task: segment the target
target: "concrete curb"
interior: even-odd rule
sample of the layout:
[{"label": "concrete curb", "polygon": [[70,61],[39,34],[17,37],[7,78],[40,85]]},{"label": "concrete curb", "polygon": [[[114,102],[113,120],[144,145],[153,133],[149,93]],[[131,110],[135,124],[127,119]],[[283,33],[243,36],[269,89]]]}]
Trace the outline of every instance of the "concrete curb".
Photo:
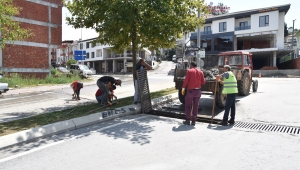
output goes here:
[{"label": "concrete curb", "polygon": [[[0,137],[0,148],[4,148],[21,143],[26,142],[42,137],[48,136],[83,127],[87,126],[104,121],[110,120],[127,115],[141,113],[141,106],[133,104],[126,106],[122,107],[111,110],[108,110],[85,116],[59,122],[39,127],[26,130]],[[158,104],[171,101],[177,98],[177,93],[165,96],[164,96],[151,100],[153,106],[158,105]]]}]

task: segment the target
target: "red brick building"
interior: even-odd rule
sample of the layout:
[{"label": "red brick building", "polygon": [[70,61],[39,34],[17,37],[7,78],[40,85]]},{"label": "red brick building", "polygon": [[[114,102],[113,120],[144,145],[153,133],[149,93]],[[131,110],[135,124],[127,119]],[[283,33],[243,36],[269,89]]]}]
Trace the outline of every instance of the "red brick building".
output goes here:
[{"label": "red brick building", "polygon": [[23,75],[35,75],[38,77],[44,77],[50,73],[51,67],[51,62],[56,61],[56,48],[61,45],[62,35],[62,0],[14,0],[14,5],[22,8],[18,16],[13,17],[14,20],[20,22],[21,27],[30,29],[33,34],[32,36],[22,41],[16,41],[12,44],[8,43],[2,51],[0,49],[0,67],[3,72],[12,73],[19,73]]}]

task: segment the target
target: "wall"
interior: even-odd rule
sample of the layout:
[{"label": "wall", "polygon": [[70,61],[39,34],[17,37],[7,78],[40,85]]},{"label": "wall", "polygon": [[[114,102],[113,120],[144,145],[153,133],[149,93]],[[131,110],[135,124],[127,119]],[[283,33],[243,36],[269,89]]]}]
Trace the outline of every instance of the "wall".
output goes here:
[{"label": "wall", "polygon": [[261,74],[262,77],[279,76],[286,76],[291,75],[296,76],[300,76],[300,70],[298,69],[289,69],[287,70],[253,70],[253,72],[254,76],[258,76],[260,72]]},{"label": "wall", "polygon": [[[278,23],[282,21],[279,21],[279,12],[277,11],[271,11],[273,12],[268,12],[256,14],[251,15],[251,21],[247,23],[251,26],[251,29],[236,31],[235,30],[235,34],[241,34],[254,33],[266,31],[277,31],[279,27],[278,28],[279,24]],[[264,15],[269,15],[269,26],[259,27],[259,17],[262,16],[266,16]],[[281,24],[284,26],[284,23]]]},{"label": "wall", "polygon": [[284,28],[285,14],[286,13],[282,12],[280,13],[279,14],[278,25],[278,29],[276,37],[276,42],[277,40],[276,44],[278,49],[284,49]]},{"label": "wall", "polygon": [[278,67],[280,69],[300,69],[300,58],[295,58],[297,59],[290,60],[286,62],[279,64]]},{"label": "wall", "polygon": [[222,22],[226,22],[226,24],[227,28],[225,32],[231,32],[235,30],[235,25],[234,27],[235,19],[233,18],[227,18],[229,19],[225,19],[214,21],[212,23],[211,28],[213,33],[225,33],[223,32],[219,32],[219,23]]},{"label": "wall", "polygon": [[23,75],[37,75],[40,77],[44,77],[50,73],[51,65],[51,51],[61,45],[62,33],[61,24],[62,26],[62,0],[55,0],[33,1],[17,0],[13,0],[15,6],[23,8],[17,16],[12,17],[14,21],[20,22],[20,26],[23,28],[30,29],[33,34],[32,36],[22,41],[16,41],[12,44],[8,42],[6,46],[0,53],[0,68],[4,72],[15,72],[19,73]]}]

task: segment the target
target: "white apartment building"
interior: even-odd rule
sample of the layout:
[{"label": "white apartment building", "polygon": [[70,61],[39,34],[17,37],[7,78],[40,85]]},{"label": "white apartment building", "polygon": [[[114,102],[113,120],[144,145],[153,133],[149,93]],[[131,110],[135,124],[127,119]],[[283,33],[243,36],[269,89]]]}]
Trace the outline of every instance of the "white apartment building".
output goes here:
[{"label": "white apartment building", "polygon": [[[204,48],[206,55],[204,61],[204,67],[214,67],[217,62],[217,56],[220,52],[227,51],[233,51],[240,50],[250,52],[253,54],[254,69],[259,69],[264,66],[276,66],[279,58],[292,51],[284,47],[284,26],[285,16],[290,7],[290,3],[285,5],[275,6],[263,8],[224,14],[208,18],[206,18],[204,26],[200,29],[201,33],[201,48]],[[197,33],[192,33],[190,38],[191,42],[191,45],[197,45]]]},{"label": "white apartment building", "polygon": [[[91,70],[95,70],[96,74],[108,72],[112,72],[116,73],[121,72],[131,72],[132,70],[132,57],[133,55],[131,50],[126,49],[124,51],[122,54],[117,54],[111,50],[111,46],[109,45],[103,45],[99,43],[94,44],[94,40],[96,40],[96,38],[92,38],[92,39],[83,40],[77,44],[76,49],[73,50],[81,50],[86,51],[86,59],[84,60],[84,64],[90,66]],[[141,50],[137,51],[137,57],[142,57],[149,58],[151,54],[150,50],[144,49]],[[81,59],[77,62],[81,64]]]}]

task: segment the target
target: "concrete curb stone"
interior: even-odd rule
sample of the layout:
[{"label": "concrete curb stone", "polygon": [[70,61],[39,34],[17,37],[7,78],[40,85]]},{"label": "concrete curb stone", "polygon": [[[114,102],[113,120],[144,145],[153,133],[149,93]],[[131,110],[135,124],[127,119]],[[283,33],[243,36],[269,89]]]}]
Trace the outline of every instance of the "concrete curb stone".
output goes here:
[{"label": "concrete curb stone", "polygon": [[[104,111],[89,115],[71,119],[39,127],[26,130],[0,137],[0,148],[3,148],[15,145],[21,143],[26,142],[42,137],[48,136],[83,127],[87,126],[104,121],[110,120],[127,115],[133,114],[137,114],[141,112],[141,106],[133,104],[123,107]],[[164,96],[157,98],[151,100],[153,106],[157,105],[161,103],[168,102],[178,98],[176,93],[170,95]]]}]

